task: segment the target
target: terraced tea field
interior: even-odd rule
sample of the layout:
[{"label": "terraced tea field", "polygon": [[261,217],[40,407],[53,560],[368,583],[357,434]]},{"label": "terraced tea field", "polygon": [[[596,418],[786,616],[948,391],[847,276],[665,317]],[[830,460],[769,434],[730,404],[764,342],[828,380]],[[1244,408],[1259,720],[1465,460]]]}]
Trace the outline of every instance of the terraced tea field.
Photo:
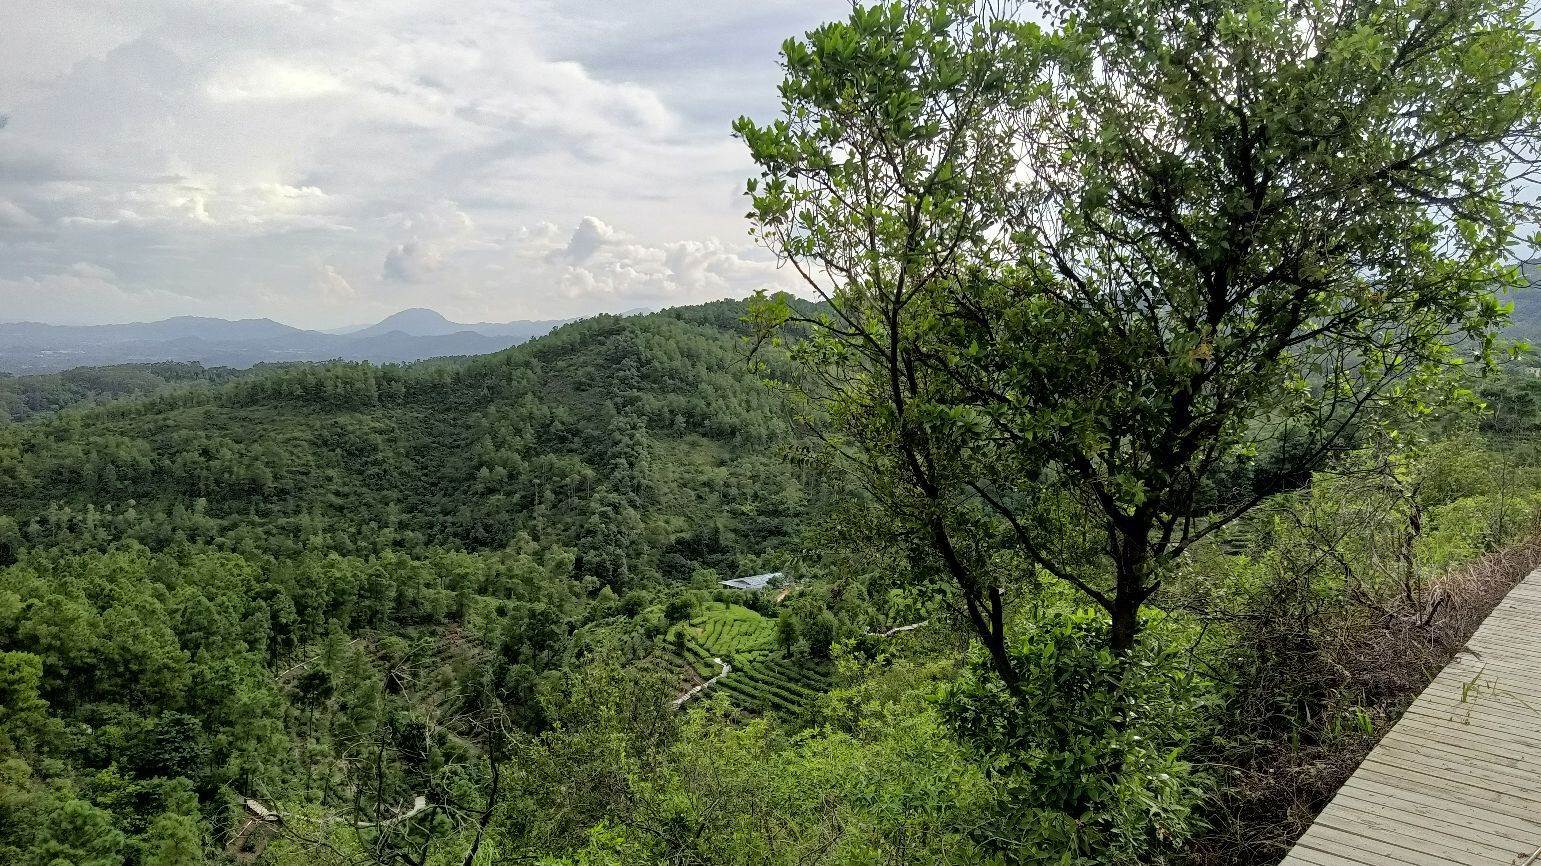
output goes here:
[{"label": "terraced tea field", "polygon": [[[712,686],[727,693],[736,705],[753,712],[773,711],[789,715],[800,715],[809,701],[830,687],[829,673],[811,665],[792,660],[776,644],[776,621],[747,608],[709,601],[703,607],[701,615],[672,629],[667,636],[665,656],[681,666],[691,668],[703,680],[717,674],[719,669],[712,659],[717,656],[732,666],[732,671]],[[683,648],[681,652],[677,633],[683,633]]]}]

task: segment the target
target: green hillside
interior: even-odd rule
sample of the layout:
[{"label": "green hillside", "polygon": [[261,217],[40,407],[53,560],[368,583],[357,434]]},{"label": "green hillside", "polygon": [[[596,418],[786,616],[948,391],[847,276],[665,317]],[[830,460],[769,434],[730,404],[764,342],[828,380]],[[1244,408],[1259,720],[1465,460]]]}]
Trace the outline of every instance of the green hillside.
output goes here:
[{"label": "green hillside", "polygon": [[793,658],[777,641],[777,620],[736,604],[713,601],[705,603],[701,614],[684,623],[678,624],[669,632],[664,657],[693,671],[698,677],[711,678],[718,674],[717,658],[728,664],[731,670],[715,682],[714,687],[728,694],[735,705],[750,711],[775,711],[798,719],[807,709],[808,703],[831,687],[831,679],[825,667],[804,659]]},{"label": "green hillside", "polygon": [[175,362],[146,363],[99,367],[81,367],[58,373],[17,376],[0,372],[0,425],[44,417],[66,408],[104,404],[118,399],[166,391],[179,387],[193,388],[201,385],[225,382],[246,375],[259,375],[263,370],[242,371],[226,368],[206,368],[197,363]]},{"label": "green hillside", "polygon": [[[1103,622],[1072,595],[1046,585],[1010,599],[1041,715],[1016,719],[963,634],[963,614],[934,600],[949,590],[901,547],[870,543],[890,530],[862,496],[784,461],[798,440],[777,397],[745,364],[743,305],[723,303],[641,317],[588,319],[500,355],[399,366],[294,364],[216,381],[170,382],[96,406],[94,398],[0,430],[0,863],[176,866],[231,858],[266,865],[460,863],[474,847],[482,865],[508,858],[615,864],[666,862],[780,862],[859,863],[909,850],[914,863],[948,863],[958,851],[985,863],[1016,818],[1022,778],[1076,780],[1114,729],[1096,683],[1112,675]],[[1471,600],[1410,633],[1380,612],[1415,598],[1454,590],[1473,600],[1534,559],[1541,481],[1534,456],[1541,379],[1503,375],[1478,387],[1495,411],[1475,424],[1435,425],[1427,442],[1390,468],[1367,453],[1344,457],[1356,471],[1271,496],[1258,513],[1194,552],[1160,597],[1136,666],[1147,702],[1130,737],[1158,739],[1141,773],[1198,780],[1180,791],[1149,782],[1168,803],[1205,811],[1192,862],[1251,862],[1276,844],[1230,840],[1291,819],[1295,802],[1325,797],[1460,634]],[[1040,731],[1022,740],[1020,766],[972,750],[1000,734],[1004,718]],[[721,589],[720,578],[786,568],[795,585],[756,594]],[[1235,786],[1216,787],[1193,769],[1199,761],[1230,770]],[[284,814],[282,830],[254,823],[246,799]],[[681,834],[638,844],[665,816]],[[120,372],[75,371],[71,382],[110,381]],[[1002,574],[1021,575],[1021,561],[1002,555]]]},{"label": "green hillside", "polygon": [[84,410],[0,433],[0,499],[8,504],[0,537],[12,545],[78,549],[129,538],[155,549],[186,543],[285,555],[309,548],[352,554],[435,549],[497,550],[520,538],[572,548],[581,574],[593,576],[619,593],[636,580],[685,579],[702,567],[727,573],[784,543],[807,503],[803,486],[772,452],[786,437],[783,413],[748,373],[736,322],[742,309],[725,304],[642,318],[601,317],[570,325],[529,345],[467,362],[378,367],[349,363],[281,368],[219,387],[175,392]]},{"label": "green hillside", "polygon": [[[0,429],[0,759],[0,861],[10,862],[51,845],[48,815],[66,814],[137,859],[167,833],[200,836],[214,849],[243,842],[240,799],[255,795],[284,810],[389,809],[422,793],[439,804],[487,783],[488,757],[549,729],[565,712],[570,679],[606,658],[636,697],[658,704],[715,671],[691,668],[701,653],[680,655],[666,637],[668,609],[717,588],[718,579],[782,566],[806,544],[800,535],[821,489],[780,458],[791,436],[784,411],[746,364],[742,304],[722,303],[641,317],[595,317],[496,356],[385,367],[348,363],[288,365],[233,375],[158,376],[146,370],[74,370],[27,392],[60,397],[34,420]],[[758,624],[755,647],[714,632],[701,640],[739,667],[726,687],[752,713],[799,709],[815,688],[827,687],[828,647],[769,650],[770,618],[733,606]],[[427,723],[435,733],[409,749],[387,732]],[[385,748],[368,774],[359,760],[373,742]]]}]

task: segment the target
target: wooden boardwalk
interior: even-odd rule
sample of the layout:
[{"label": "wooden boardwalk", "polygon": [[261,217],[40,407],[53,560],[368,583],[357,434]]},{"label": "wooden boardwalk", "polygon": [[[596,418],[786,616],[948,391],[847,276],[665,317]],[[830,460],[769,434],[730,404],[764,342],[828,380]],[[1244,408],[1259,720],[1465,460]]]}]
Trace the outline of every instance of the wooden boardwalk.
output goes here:
[{"label": "wooden boardwalk", "polygon": [[1434,864],[1491,864],[1495,866],[1541,866],[1541,569],[1526,577],[1490,615],[1464,650],[1409,707],[1284,859],[1285,866],[1430,866]]}]

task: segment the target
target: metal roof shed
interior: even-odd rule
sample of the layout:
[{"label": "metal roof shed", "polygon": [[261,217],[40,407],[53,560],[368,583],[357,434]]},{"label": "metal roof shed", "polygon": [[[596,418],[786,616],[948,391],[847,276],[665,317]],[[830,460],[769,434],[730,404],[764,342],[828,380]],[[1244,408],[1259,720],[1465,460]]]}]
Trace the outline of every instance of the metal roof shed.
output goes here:
[{"label": "metal roof shed", "polygon": [[764,589],[773,581],[782,577],[784,573],[780,571],[720,581],[721,585],[727,588],[734,589],[756,591]]}]

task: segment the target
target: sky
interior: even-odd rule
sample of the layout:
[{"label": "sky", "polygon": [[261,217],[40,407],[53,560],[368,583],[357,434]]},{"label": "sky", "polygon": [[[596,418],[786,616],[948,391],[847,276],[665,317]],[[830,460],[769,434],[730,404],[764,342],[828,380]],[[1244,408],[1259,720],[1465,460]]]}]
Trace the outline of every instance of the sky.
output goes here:
[{"label": "sky", "polygon": [[460,322],[558,318],[743,296],[758,288],[796,288],[792,278],[748,238],[742,185],[755,169],[728,126],[741,113],[763,121],[776,116],[779,43],[849,10],[841,0],[139,0],[9,0],[0,53],[0,320],[81,324],[153,320],[178,315],[267,317],[306,328],[370,323],[405,307],[431,307]]}]

